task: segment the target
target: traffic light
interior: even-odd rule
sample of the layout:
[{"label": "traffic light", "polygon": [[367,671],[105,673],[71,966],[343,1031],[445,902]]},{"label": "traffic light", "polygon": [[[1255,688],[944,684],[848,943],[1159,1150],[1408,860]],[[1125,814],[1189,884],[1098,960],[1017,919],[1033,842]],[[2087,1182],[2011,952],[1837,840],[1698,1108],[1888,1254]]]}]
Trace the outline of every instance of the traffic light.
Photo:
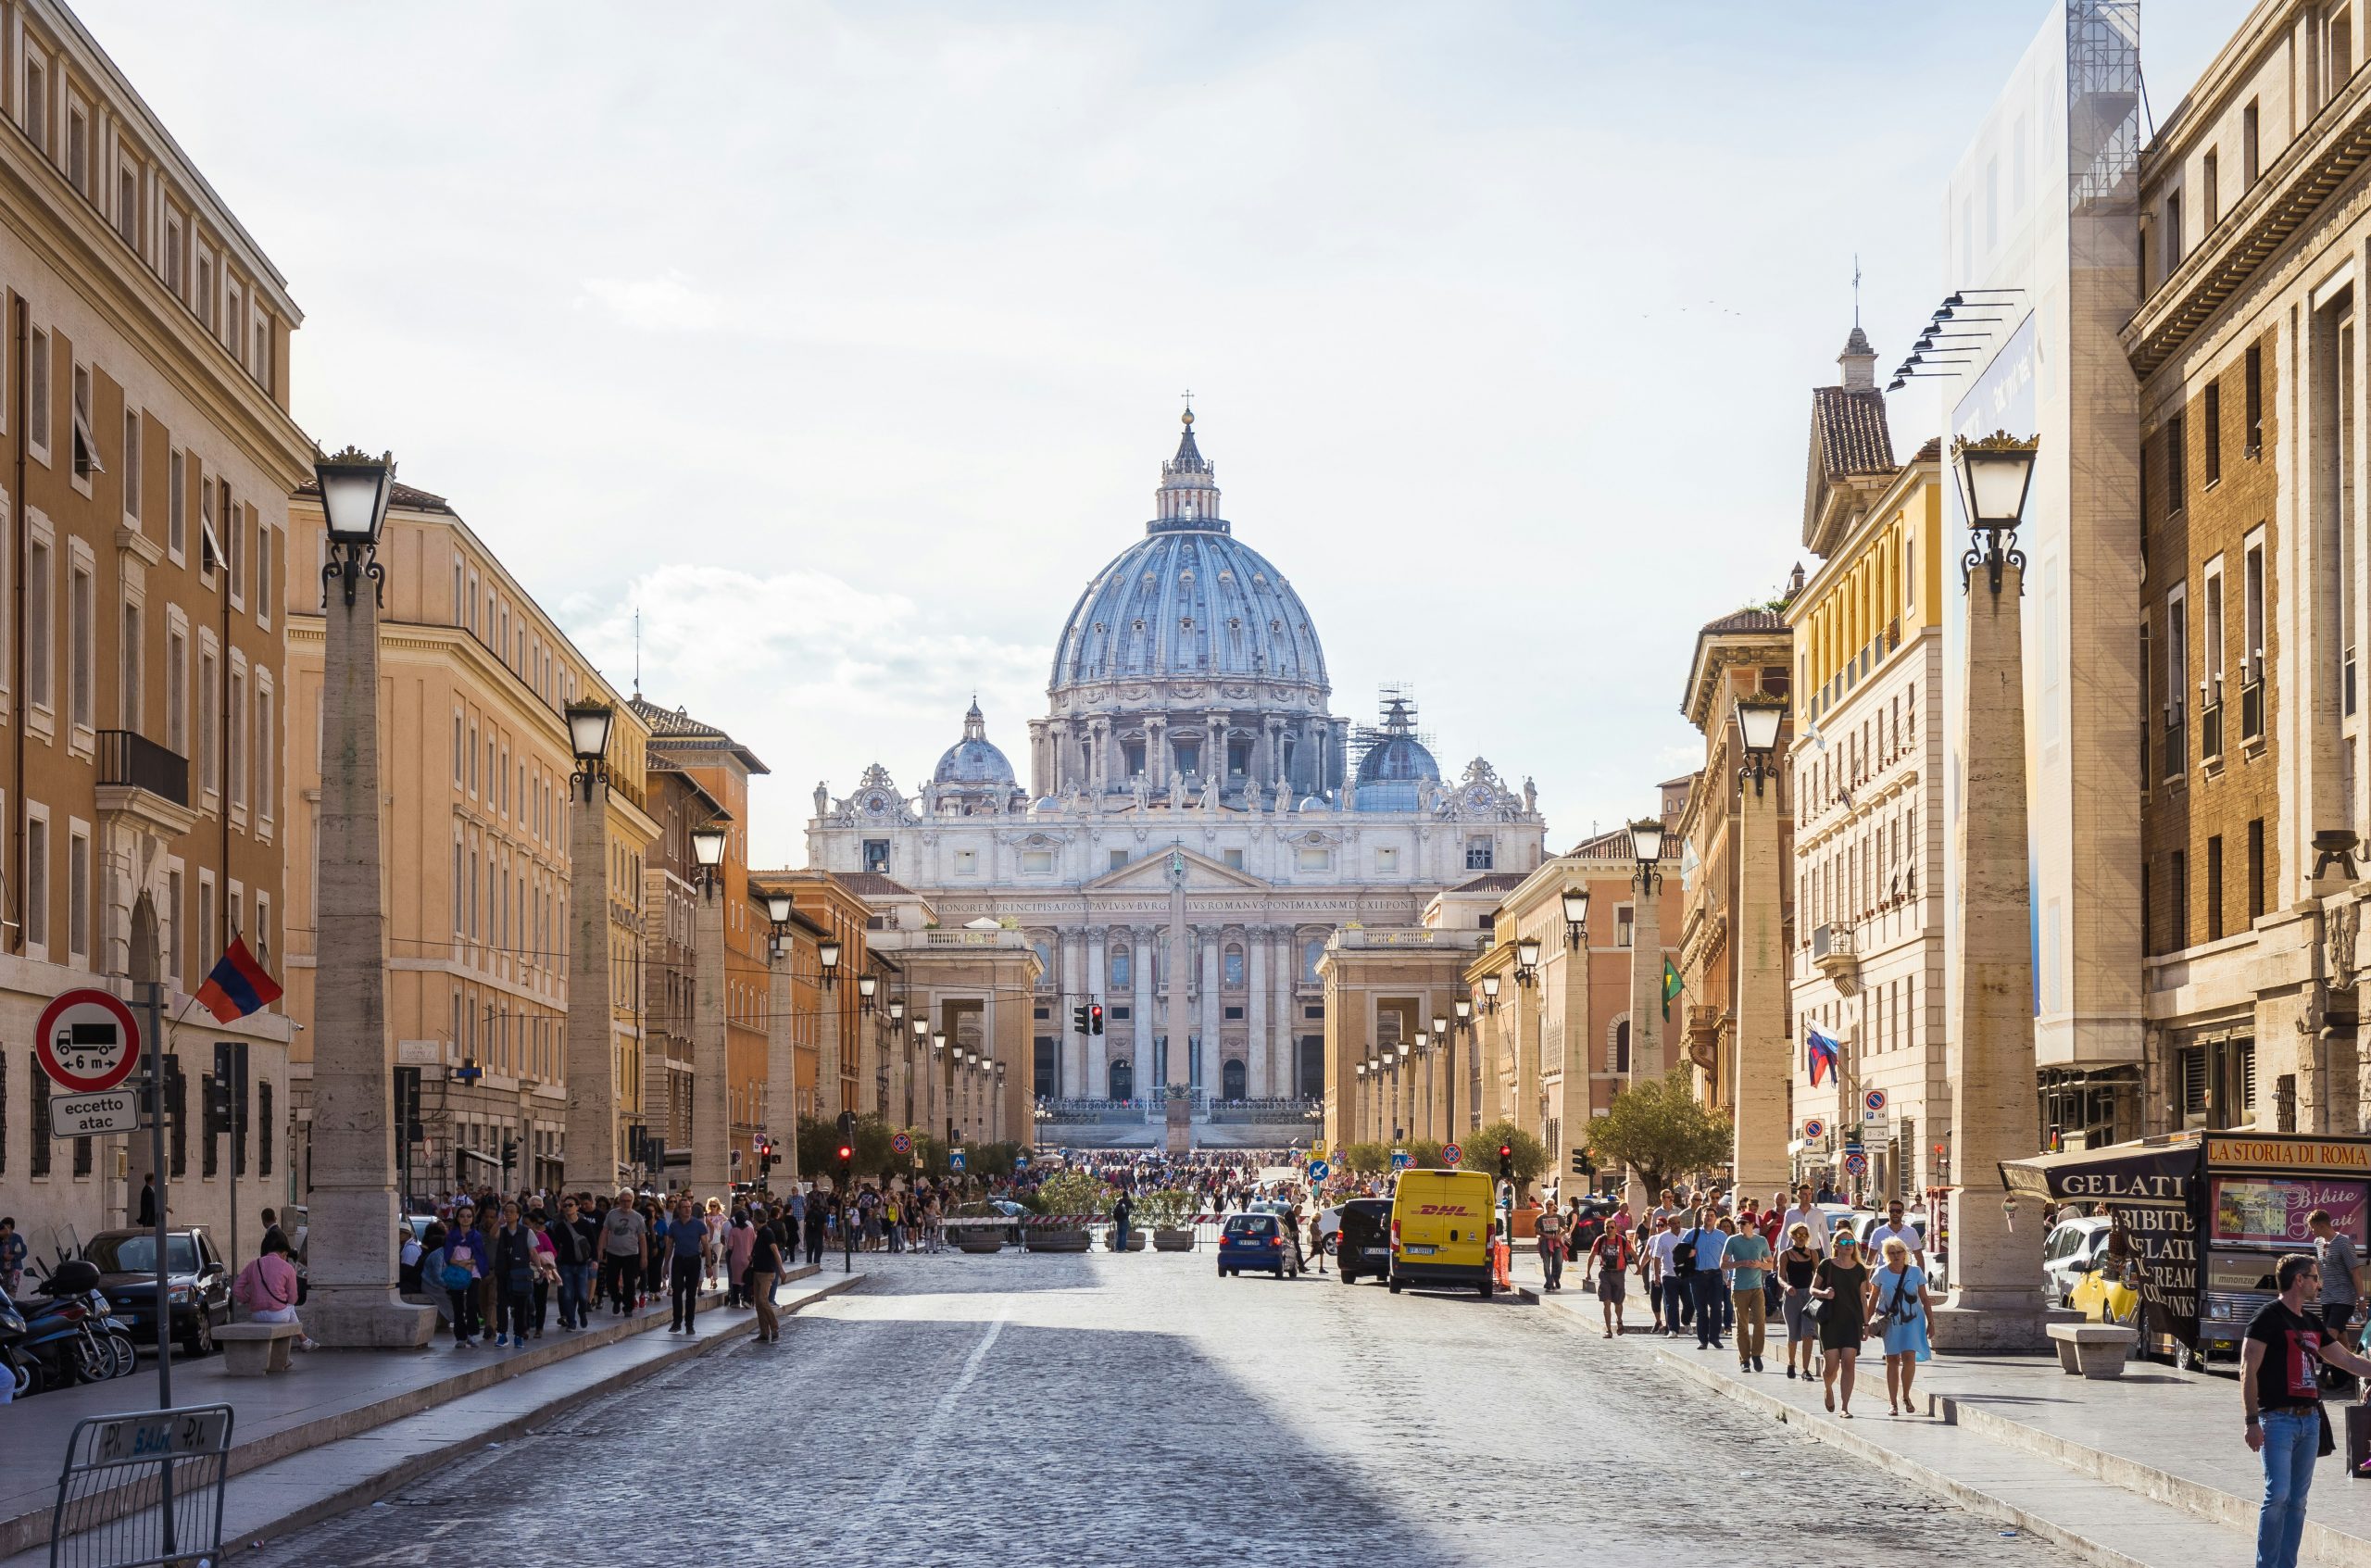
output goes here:
[{"label": "traffic light", "polygon": [[844,1190],[852,1182],[853,1143],[845,1139],[837,1145],[836,1154],[839,1169],[840,1183]]},{"label": "traffic light", "polygon": [[1513,1162],[1513,1152],[1511,1143],[1503,1142],[1498,1148],[1499,1172],[1499,1179],[1512,1182],[1514,1178]]},{"label": "traffic light", "polygon": [[500,1157],[503,1170],[507,1173],[516,1165],[518,1155],[518,1145],[515,1140],[506,1139],[501,1146]]},{"label": "traffic light", "polygon": [[1594,1176],[1598,1168],[1588,1150],[1585,1148],[1576,1148],[1572,1151],[1572,1172],[1574,1175],[1586,1178]]},{"label": "traffic light", "polygon": [[1099,1001],[1091,1004],[1087,1010],[1087,1014],[1090,1025],[1089,1033],[1093,1035],[1099,1036],[1104,1034],[1105,1010]]},{"label": "traffic light", "polygon": [[1086,1004],[1081,1003],[1073,1007],[1073,1034],[1085,1035],[1090,1032],[1089,1016],[1089,1009]]}]

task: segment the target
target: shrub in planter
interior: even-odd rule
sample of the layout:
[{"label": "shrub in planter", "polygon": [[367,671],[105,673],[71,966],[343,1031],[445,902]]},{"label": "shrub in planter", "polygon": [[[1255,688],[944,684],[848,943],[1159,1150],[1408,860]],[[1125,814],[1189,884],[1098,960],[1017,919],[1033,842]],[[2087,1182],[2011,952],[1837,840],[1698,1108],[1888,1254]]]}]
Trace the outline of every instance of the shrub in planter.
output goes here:
[{"label": "shrub in planter", "polygon": [[1037,1193],[1039,1211],[1054,1218],[1071,1218],[1073,1224],[1058,1227],[1038,1224],[1024,1229],[1024,1243],[1028,1249],[1037,1251],[1085,1251],[1090,1236],[1085,1223],[1107,1217],[1113,1197],[1105,1183],[1082,1172],[1061,1172],[1040,1184]]}]

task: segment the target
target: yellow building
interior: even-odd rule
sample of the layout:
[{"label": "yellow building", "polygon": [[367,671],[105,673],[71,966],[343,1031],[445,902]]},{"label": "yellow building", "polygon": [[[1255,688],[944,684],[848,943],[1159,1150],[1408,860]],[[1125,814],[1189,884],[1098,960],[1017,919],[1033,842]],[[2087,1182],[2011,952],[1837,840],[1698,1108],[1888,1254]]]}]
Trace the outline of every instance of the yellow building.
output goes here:
[{"label": "yellow building", "polygon": [[[1793,935],[1789,947],[1789,1007],[1795,1044],[1791,1072],[1798,1169],[1834,1168],[1841,1190],[1845,1129],[1861,1132],[1871,1189],[1909,1197],[1946,1180],[1951,1102],[1943,1036],[1941,596],[1947,583],[1942,454],[1931,439],[1905,464],[1873,462],[1815,474],[1805,501],[1802,543],[1823,560],[1784,610],[1793,634],[1798,683],[1797,725],[1786,760],[1792,826]],[[1812,1086],[1802,1044],[1809,1025],[1840,1043],[1838,1073]],[[1814,425],[1836,421],[1831,387],[1815,390]],[[1873,1120],[1864,1108],[1869,1090],[1883,1090],[1886,1105]],[[1802,1138],[1806,1118],[1824,1123],[1820,1138]]]},{"label": "yellow building", "polygon": [[[617,710],[609,739],[608,839],[614,1059],[621,1130],[639,1118],[644,1073],[641,914],[644,866],[659,829],[645,809],[649,731],[444,498],[398,483],[377,554],[386,571],[381,642],[390,1023],[396,1039],[398,1086],[418,1080],[423,1135],[408,1147],[408,1192],[416,1197],[481,1182],[515,1189],[557,1180],[565,1122],[570,777],[574,766],[563,709],[571,700],[607,701]],[[307,571],[291,573],[287,608],[290,734],[317,734],[324,631],[318,576]],[[287,1011],[303,1023],[313,1017],[313,880],[309,874],[289,887]],[[315,747],[289,747],[291,863],[314,866],[320,781]],[[324,535],[317,492],[298,492],[288,517],[294,560],[319,560]],[[308,1110],[309,1035],[297,1035],[292,1065],[299,1119]]]}]

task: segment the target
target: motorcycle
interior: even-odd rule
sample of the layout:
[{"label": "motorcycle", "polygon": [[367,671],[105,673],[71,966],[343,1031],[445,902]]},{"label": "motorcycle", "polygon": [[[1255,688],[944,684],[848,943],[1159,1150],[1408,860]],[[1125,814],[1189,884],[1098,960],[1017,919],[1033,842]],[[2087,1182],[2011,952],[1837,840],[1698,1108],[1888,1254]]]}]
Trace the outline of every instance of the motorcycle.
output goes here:
[{"label": "motorcycle", "polygon": [[0,1290],[0,1374],[10,1378],[14,1399],[28,1398],[40,1391],[43,1382],[41,1359],[22,1349],[27,1332],[27,1321],[5,1290]]},{"label": "motorcycle", "polygon": [[102,1326],[107,1322],[112,1310],[97,1288],[98,1271],[85,1261],[68,1260],[50,1272],[42,1286],[44,1299],[26,1319],[26,1332],[18,1348],[19,1357],[29,1354],[41,1360],[45,1381],[65,1384],[104,1381],[117,1375],[118,1356]]}]

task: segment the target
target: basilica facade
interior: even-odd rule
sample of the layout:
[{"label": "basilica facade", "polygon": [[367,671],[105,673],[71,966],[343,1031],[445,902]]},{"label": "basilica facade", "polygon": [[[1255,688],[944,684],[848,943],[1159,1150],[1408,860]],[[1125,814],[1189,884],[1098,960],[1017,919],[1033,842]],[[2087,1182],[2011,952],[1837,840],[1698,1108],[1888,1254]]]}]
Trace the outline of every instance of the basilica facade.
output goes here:
[{"label": "basilica facade", "polygon": [[[808,833],[810,867],[884,876],[917,897],[883,901],[880,922],[932,916],[948,941],[983,922],[1022,931],[1039,957],[1028,1081],[1042,1098],[1133,1100],[1184,1087],[1199,1102],[1314,1098],[1323,1094],[1323,1001],[1317,964],[1337,929],[1420,926],[1438,915],[1437,895],[1475,877],[1539,866],[1546,834],[1530,783],[1511,790],[1481,757],[1444,778],[1404,694],[1387,694],[1371,727],[1335,714],[1322,643],[1294,586],[1223,519],[1212,464],[1198,452],[1190,410],[1142,537],[1092,577],[1057,639],[1046,716],[1028,721],[1026,788],[974,702],[930,779],[907,792],[876,762],[844,797],[819,784]],[[1102,1036],[1075,1033],[1072,1009],[1089,1002],[1105,1008]]]}]

